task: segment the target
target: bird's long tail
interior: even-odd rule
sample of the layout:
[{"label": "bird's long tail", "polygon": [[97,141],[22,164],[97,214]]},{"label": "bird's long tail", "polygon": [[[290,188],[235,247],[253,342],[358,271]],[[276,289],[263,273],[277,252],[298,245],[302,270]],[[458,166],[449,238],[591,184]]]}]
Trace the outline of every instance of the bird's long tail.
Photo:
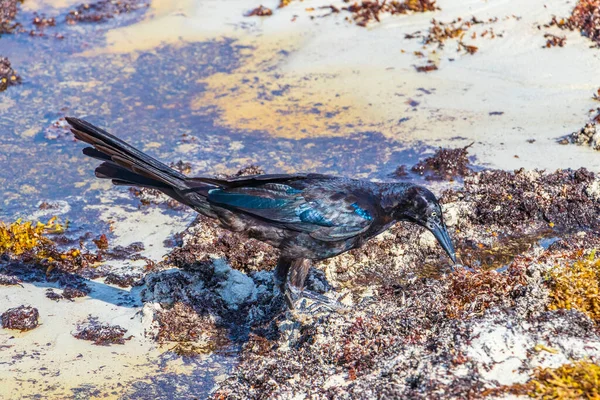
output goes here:
[{"label": "bird's long tail", "polygon": [[[105,161],[96,168],[95,173],[98,178],[111,179],[114,184],[119,185],[137,186],[157,189],[178,201],[197,209],[207,207],[201,196],[195,196],[189,198],[181,193],[190,188],[188,184],[189,180],[186,176],[135,148],[107,132],[81,119],[66,117],[67,122],[72,126],[71,130],[77,138],[93,146],[84,148],[83,153],[88,156]],[[203,190],[195,190],[196,195]]]}]

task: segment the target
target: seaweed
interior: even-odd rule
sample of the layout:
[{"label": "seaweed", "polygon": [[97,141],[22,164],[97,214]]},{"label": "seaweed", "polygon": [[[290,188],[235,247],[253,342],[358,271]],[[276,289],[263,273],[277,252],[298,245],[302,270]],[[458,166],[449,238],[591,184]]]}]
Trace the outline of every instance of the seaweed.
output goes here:
[{"label": "seaweed", "polygon": [[451,149],[440,148],[433,156],[421,161],[410,169],[414,172],[423,175],[429,180],[452,180],[458,177],[462,177],[470,175],[472,171],[468,157],[468,148],[474,143],[472,143],[463,148]]},{"label": "seaweed", "polygon": [[571,143],[579,145],[590,146],[595,150],[600,151],[600,132],[595,122],[590,122],[578,131],[572,133],[569,137]]},{"label": "seaweed", "polygon": [[[359,26],[366,27],[370,21],[375,21],[380,22],[381,14],[388,14],[392,15],[401,14],[406,14],[410,12],[421,12],[434,11],[437,9],[436,0],[415,0],[395,1],[363,0],[360,2],[355,2],[342,9],[351,12],[353,21]],[[348,4],[351,0],[344,0]]]},{"label": "seaweed", "polygon": [[24,221],[20,219],[10,225],[0,222],[0,254],[9,260],[18,261],[25,264],[32,264],[46,269],[48,275],[52,270],[57,269],[63,272],[72,272],[80,270],[100,260],[102,255],[82,251],[78,248],[72,248],[65,250],[60,249],[57,242],[60,237],[56,237],[57,241],[53,241],[49,236],[63,233],[68,225],[59,223],[54,216],[47,223]]},{"label": "seaweed", "polygon": [[142,274],[123,274],[109,273],[106,277],[104,281],[107,284],[111,284],[116,285],[122,288],[125,288],[135,286],[140,280],[143,276]]},{"label": "seaweed", "polygon": [[232,267],[244,271],[272,269],[276,264],[279,251],[266,243],[234,233],[220,227],[215,220],[199,215],[189,232],[183,245],[173,250],[168,257],[168,262],[182,268],[187,268],[191,265],[209,261],[214,257],[224,257]]},{"label": "seaweed", "polygon": [[9,309],[3,313],[0,317],[2,321],[2,327],[5,329],[13,329],[23,331],[32,330],[38,326],[39,313],[37,309],[30,306],[22,305],[18,307]]},{"label": "seaweed", "polygon": [[98,22],[102,22],[115,17],[115,16],[128,13],[149,7],[150,3],[143,0],[100,0],[93,3],[85,3],[78,6],[69,12],[65,19],[68,24]]},{"label": "seaweed", "polygon": [[582,257],[570,265],[566,266],[557,266],[550,271],[549,275],[551,291],[550,296],[551,301],[548,307],[550,310],[565,309],[569,310],[572,309],[578,310],[589,316],[593,321],[600,322],[600,258],[596,258],[596,252],[592,251],[588,256]]},{"label": "seaweed", "polygon": [[62,294],[63,298],[70,300],[77,298],[84,297],[88,295],[90,291],[88,287],[84,285],[80,285],[80,287],[78,287],[71,285],[67,285],[63,290]]},{"label": "seaweed", "polygon": [[516,395],[527,395],[532,398],[573,400],[578,399],[596,399],[600,397],[600,366],[587,360],[582,360],[563,365],[557,368],[536,368],[530,380],[523,384],[516,384],[509,386],[505,386],[485,391],[484,394],[489,395],[502,395],[508,393]]},{"label": "seaweed", "polygon": [[252,10],[245,15],[248,16],[262,16],[260,17],[267,16],[271,16],[274,12],[270,9],[261,5],[260,6]]},{"label": "seaweed", "polygon": [[12,67],[10,61],[6,58],[0,56],[0,92],[4,91],[10,86],[16,85],[21,83],[21,78]]},{"label": "seaweed", "polygon": [[23,0],[0,0],[0,35],[7,33],[11,33],[19,26],[17,23],[13,22],[18,12],[18,6]]},{"label": "seaweed", "polygon": [[18,277],[12,276],[0,273],[0,286],[20,285],[22,282]]},{"label": "seaweed", "polygon": [[515,305],[514,299],[522,293],[522,289],[527,285],[527,281],[524,267],[512,266],[504,273],[500,273],[494,270],[488,271],[479,271],[475,273],[459,271],[449,275],[448,300],[445,307],[445,311],[449,318],[464,318],[483,315],[486,310],[495,307],[509,308]]},{"label": "seaweed", "polygon": [[570,16],[566,18],[558,19],[555,15],[547,26],[556,26],[562,30],[579,31],[584,36],[594,42],[596,47],[600,47],[600,0],[579,0],[573,9]]},{"label": "seaweed", "polygon": [[547,39],[545,46],[542,47],[546,48],[549,48],[558,46],[559,47],[564,47],[566,44],[566,37],[564,36],[560,37],[556,35],[546,33],[543,37]]},{"label": "seaweed", "polygon": [[215,323],[215,319],[209,315],[200,315],[190,305],[180,302],[175,302],[171,307],[161,309],[154,317],[158,325],[158,330],[154,338],[157,341],[162,344],[169,343],[176,343],[170,350],[181,356],[191,357],[214,352],[218,348],[223,346],[228,342],[223,328],[219,328]]},{"label": "seaweed", "polygon": [[71,334],[76,338],[83,340],[93,341],[93,344],[107,346],[113,344],[122,344],[134,337],[132,336],[125,337],[126,329],[116,325],[104,324],[99,322],[97,318],[90,315],[86,321],[78,324],[74,333]]},{"label": "seaweed", "polygon": [[554,228],[569,229],[594,229],[600,227],[600,222],[597,217],[600,213],[600,203],[595,174],[584,168],[576,170],[558,170],[553,172],[517,170],[513,172],[496,170],[481,171],[464,178],[464,189],[444,192],[443,202],[468,201],[473,211],[464,216],[472,223],[493,229],[494,226],[509,229],[514,233],[525,230]]},{"label": "seaweed", "polygon": [[49,244],[50,240],[43,235],[46,233],[58,233],[64,231],[64,226],[58,223],[56,218],[52,218],[45,224],[39,222],[34,224],[33,222],[24,222],[20,219],[10,225],[0,222],[0,254],[4,254],[18,256],[35,249]]}]

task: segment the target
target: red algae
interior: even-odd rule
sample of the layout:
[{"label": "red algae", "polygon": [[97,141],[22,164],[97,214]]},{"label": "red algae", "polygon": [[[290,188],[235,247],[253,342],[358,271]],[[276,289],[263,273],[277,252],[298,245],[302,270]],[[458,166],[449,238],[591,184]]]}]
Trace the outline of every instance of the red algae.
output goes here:
[{"label": "red algae", "polygon": [[9,309],[1,315],[2,323],[2,327],[5,329],[13,329],[23,331],[32,330],[38,326],[39,313],[37,309],[30,306],[25,306],[23,305],[18,307]]}]

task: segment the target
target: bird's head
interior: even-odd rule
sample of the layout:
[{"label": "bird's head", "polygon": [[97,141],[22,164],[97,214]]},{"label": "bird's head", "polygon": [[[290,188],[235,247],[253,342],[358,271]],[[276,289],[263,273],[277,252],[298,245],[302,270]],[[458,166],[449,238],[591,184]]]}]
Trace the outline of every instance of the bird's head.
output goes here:
[{"label": "bird's head", "polygon": [[422,226],[431,231],[441,246],[447,253],[454,263],[456,263],[456,258],[455,251],[444,221],[441,208],[437,199],[433,193],[424,187],[416,185],[405,186],[401,184],[391,188],[387,195],[386,203],[390,210],[392,218],[397,221],[409,221]]}]

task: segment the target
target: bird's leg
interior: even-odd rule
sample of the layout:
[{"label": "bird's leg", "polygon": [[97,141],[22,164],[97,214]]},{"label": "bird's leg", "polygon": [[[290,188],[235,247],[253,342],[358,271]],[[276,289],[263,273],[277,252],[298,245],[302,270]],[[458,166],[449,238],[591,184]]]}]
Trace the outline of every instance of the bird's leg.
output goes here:
[{"label": "bird's leg", "polygon": [[311,266],[311,261],[307,259],[295,259],[291,261],[287,287],[287,292],[290,293],[292,299],[296,299],[303,298],[311,300],[314,304],[309,309],[317,309],[323,307],[338,311],[342,311],[348,308],[337,301],[321,294],[304,289],[305,281]]},{"label": "bird's leg", "polygon": [[310,260],[304,259],[289,259],[280,257],[273,275],[275,283],[284,297],[285,302],[290,310],[294,310],[301,299],[308,299],[314,303],[307,309],[310,311],[323,307],[338,311],[342,311],[347,308],[337,301],[321,294],[304,289],[305,281],[311,266]]},{"label": "bird's leg", "polygon": [[295,299],[293,295],[289,290],[289,285],[287,284],[289,271],[292,264],[292,260],[281,257],[278,260],[273,276],[275,283],[278,287],[281,293],[284,297],[286,303],[290,309],[294,309],[294,305]]}]

